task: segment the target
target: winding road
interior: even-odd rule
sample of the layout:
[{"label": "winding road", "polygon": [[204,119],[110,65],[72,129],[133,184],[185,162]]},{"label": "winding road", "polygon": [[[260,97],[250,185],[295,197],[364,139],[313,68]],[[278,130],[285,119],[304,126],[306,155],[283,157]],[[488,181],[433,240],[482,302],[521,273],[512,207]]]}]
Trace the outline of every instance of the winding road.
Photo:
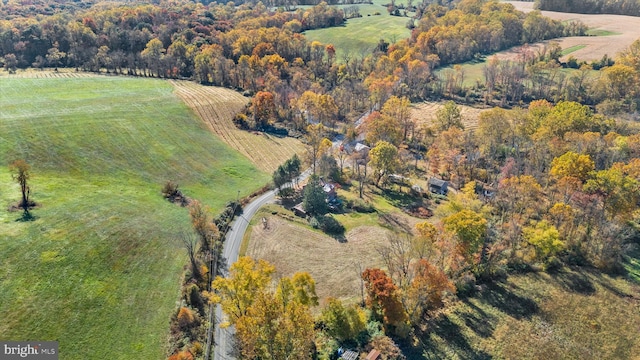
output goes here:
[{"label": "winding road", "polygon": [[[261,207],[270,202],[274,201],[276,193],[274,189],[265,193],[253,200],[244,207],[242,215],[236,218],[226,236],[223,253],[229,265],[237,261],[242,240],[247,229],[251,219]],[[233,348],[234,329],[232,327],[222,328],[218,326],[224,319],[224,315],[220,305],[217,305],[215,314],[216,318],[215,325],[215,344],[213,354],[213,360],[231,360],[236,358],[231,352]],[[311,173],[311,168],[299,175],[298,182],[304,181]]]}]

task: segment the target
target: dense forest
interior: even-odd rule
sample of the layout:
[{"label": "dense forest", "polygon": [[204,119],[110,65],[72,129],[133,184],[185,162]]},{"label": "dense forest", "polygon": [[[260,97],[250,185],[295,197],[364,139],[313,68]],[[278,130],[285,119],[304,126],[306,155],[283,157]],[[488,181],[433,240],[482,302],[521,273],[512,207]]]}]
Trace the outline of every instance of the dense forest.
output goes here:
[{"label": "dense forest", "polygon": [[579,1],[575,0],[535,0],[536,9],[553,11],[579,13],[588,14],[616,14],[623,15],[640,16],[640,1],[636,0],[583,0]]}]

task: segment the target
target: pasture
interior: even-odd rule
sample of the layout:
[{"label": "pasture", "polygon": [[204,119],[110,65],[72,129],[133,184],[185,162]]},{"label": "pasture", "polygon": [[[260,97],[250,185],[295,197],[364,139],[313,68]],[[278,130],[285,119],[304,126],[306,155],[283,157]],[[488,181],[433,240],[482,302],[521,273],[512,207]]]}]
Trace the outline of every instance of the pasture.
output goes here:
[{"label": "pasture", "polygon": [[[389,2],[384,0],[374,0],[372,4],[355,4],[360,10],[362,17],[348,19],[344,26],[311,30],[304,32],[305,37],[312,41],[318,41],[324,44],[333,44],[336,50],[336,61],[344,62],[345,57],[356,58],[364,57],[373,50],[381,39],[391,43],[410,37],[410,31],[406,26],[413,13],[408,13],[408,17],[388,15],[387,8],[381,5]],[[404,2],[396,2],[400,4]]]},{"label": "pasture", "polygon": [[[169,331],[169,320],[176,307],[186,255],[178,237],[191,229],[187,211],[163,199],[159,191],[166,180],[176,181],[186,195],[200,200],[215,213],[238,194],[246,195],[265,183],[269,177],[213,135],[209,130],[174,93],[172,85],[161,80],[62,73],[33,72],[1,77],[0,86],[0,233],[0,339],[60,340],[61,359],[158,359],[164,357]],[[7,208],[21,197],[18,186],[11,178],[6,164],[20,157],[32,165],[31,194],[39,206],[33,210],[34,221],[20,222],[20,212],[8,212]]]}]

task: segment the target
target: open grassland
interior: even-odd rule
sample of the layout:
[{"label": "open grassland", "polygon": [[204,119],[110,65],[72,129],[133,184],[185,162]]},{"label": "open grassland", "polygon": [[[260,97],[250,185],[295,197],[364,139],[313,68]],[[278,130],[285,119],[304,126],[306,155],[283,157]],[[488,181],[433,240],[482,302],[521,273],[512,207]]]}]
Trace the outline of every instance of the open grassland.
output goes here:
[{"label": "open grassland", "polygon": [[[601,36],[578,37],[570,37],[553,40],[559,42],[561,47],[565,49],[578,45],[584,45],[585,47],[570,54],[578,59],[587,61],[600,60],[605,54],[613,58],[621,51],[625,49],[635,41],[640,38],[640,17],[618,15],[600,14],[596,15],[588,14],[567,13],[547,11],[542,11],[541,14],[560,21],[579,20],[592,29],[591,35],[599,35]],[[534,2],[516,1],[505,1],[512,4],[519,10],[525,12],[533,11]]]},{"label": "open grassland", "polygon": [[[296,216],[290,211],[278,205],[271,205],[261,209],[251,222],[243,244],[243,254],[255,258],[262,258],[274,264],[279,274],[290,277],[294,272],[304,271],[309,272],[316,282],[316,289],[321,302],[328,297],[335,297],[348,302],[359,302],[361,285],[360,276],[361,271],[368,267],[379,267],[384,266],[377,249],[388,244],[388,236],[405,236],[392,234],[396,231],[412,231],[416,223],[425,221],[403,213],[399,208],[402,197],[394,191],[382,194],[378,191],[371,192],[367,191],[364,199],[375,205],[377,212],[371,213],[349,212],[331,215],[346,228],[344,237],[334,238],[310,227],[307,221]],[[356,187],[342,189],[337,192],[345,200],[357,198]],[[266,229],[261,221],[263,217],[268,220]]]},{"label": "open grassland", "polygon": [[250,132],[237,129],[232,121],[233,117],[242,110],[250,100],[238,93],[224,88],[208,87],[186,81],[171,81],[175,88],[178,96],[207,124],[211,130],[215,134],[227,144],[251,160],[254,165],[265,172],[272,173],[280,165],[295,154],[301,156],[304,152],[304,146],[301,141],[288,137],[280,137],[260,132]]},{"label": "open grassland", "polygon": [[482,290],[473,297],[457,302],[440,316],[428,323],[426,332],[421,335],[419,344],[412,349],[407,349],[408,358],[444,359],[637,359],[640,352],[640,339],[636,336],[640,330],[640,283],[604,275],[588,269],[573,270],[566,269],[556,274],[539,273],[512,276],[504,283],[484,285]]},{"label": "open grassland", "polygon": [[[337,61],[343,61],[345,56],[353,57],[363,57],[372,51],[381,39],[391,43],[410,37],[410,31],[406,26],[410,18],[402,16],[393,16],[389,15],[386,8],[381,5],[389,2],[382,0],[374,0],[372,4],[355,4],[360,10],[362,17],[349,19],[344,26],[311,30],[305,32],[304,34],[310,41],[318,41],[324,44],[333,44],[336,49],[336,55]],[[396,2],[397,5],[405,2]],[[373,15],[376,13],[380,13],[380,15]],[[414,13],[409,13],[410,17]]]},{"label": "open grassland", "polygon": [[262,213],[258,215],[266,217],[268,226],[264,228],[261,223],[252,227],[250,239],[246,255],[267,260],[275,265],[279,275],[290,276],[296,272],[304,271],[309,272],[316,282],[316,289],[321,302],[328,297],[334,297],[349,301],[359,300],[360,292],[359,272],[368,267],[379,267],[382,263],[376,248],[386,243],[388,230],[375,226],[359,226],[345,233],[346,242],[340,242],[329,236],[301,224],[288,222],[280,216]]},{"label": "open grassland", "polygon": [[[534,273],[510,276],[506,281],[482,285],[479,292],[472,296],[451,302],[444,311],[426,322],[412,344],[402,344],[407,359],[636,359],[640,351],[640,339],[636,336],[640,330],[640,264],[635,256],[627,261],[628,276],[612,277],[587,268],[579,269],[566,268],[556,273]],[[321,301],[330,295],[350,302],[360,300],[359,270],[368,266],[381,267],[382,263],[376,248],[385,245],[390,231],[371,224],[352,227],[346,234],[347,241],[343,243],[312,229],[301,220],[290,213],[272,206],[257,215],[267,219],[266,229],[259,221],[252,227],[247,255],[274,263],[279,274],[289,276],[298,271],[308,271],[316,281],[316,288]]]},{"label": "open grassland", "polygon": [[[0,278],[0,339],[60,340],[61,359],[159,359],[164,358],[170,318],[179,295],[182,269],[187,260],[178,237],[190,229],[187,211],[164,200],[160,194],[161,185],[168,179],[176,181],[187,195],[199,199],[215,212],[227,201],[235,198],[238,190],[245,196],[269,179],[246,159],[213,136],[205,124],[195,117],[174,93],[170,83],[159,80],[118,77],[67,75],[42,73],[37,76],[2,76],[0,84]],[[20,213],[6,211],[20,197],[18,187],[11,179],[6,165],[15,158],[23,158],[32,165],[31,194],[40,207],[33,210],[35,221],[19,222]]]}]

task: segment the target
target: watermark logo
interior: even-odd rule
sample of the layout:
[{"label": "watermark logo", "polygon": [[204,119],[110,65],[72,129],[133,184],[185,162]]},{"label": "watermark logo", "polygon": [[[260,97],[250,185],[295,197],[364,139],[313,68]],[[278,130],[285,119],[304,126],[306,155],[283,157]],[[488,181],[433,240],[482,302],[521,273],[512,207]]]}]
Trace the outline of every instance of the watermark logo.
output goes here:
[{"label": "watermark logo", "polygon": [[37,360],[58,360],[58,342],[50,341],[23,341],[19,342],[15,341],[0,341],[0,360],[16,360],[20,359]]}]

